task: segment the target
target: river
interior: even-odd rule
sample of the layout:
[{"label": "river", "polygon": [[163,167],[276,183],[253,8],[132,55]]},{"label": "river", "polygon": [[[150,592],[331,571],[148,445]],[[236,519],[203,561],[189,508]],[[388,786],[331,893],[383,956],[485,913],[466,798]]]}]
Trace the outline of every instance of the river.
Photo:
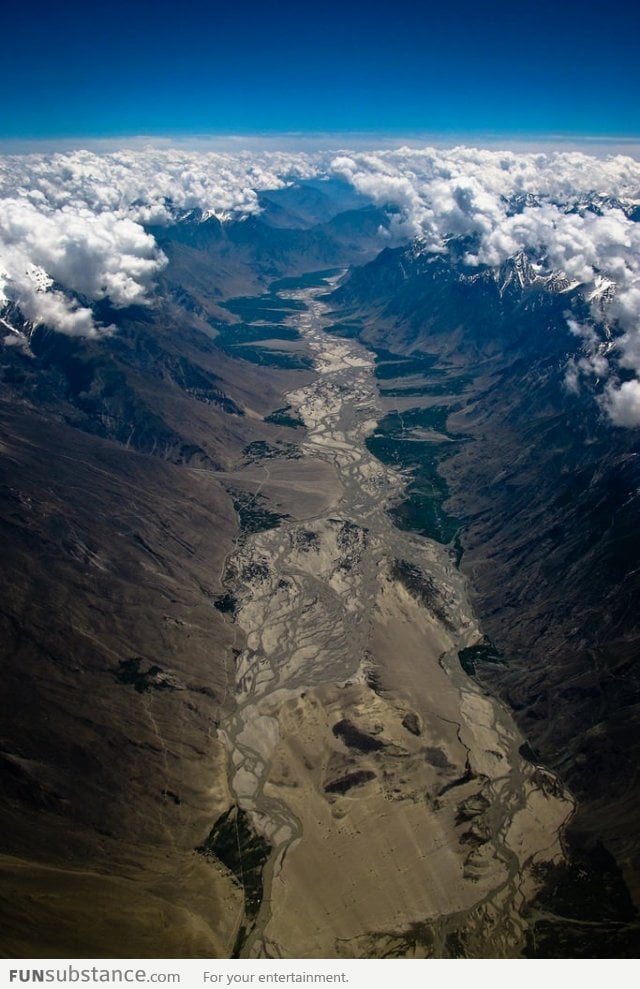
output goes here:
[{"label": "river", "polygon": [[[240,536],[225,569],[225,585],[235,602],[239,648],[236,658],[236,710],[220,728],[229,753],[230,783],[235,801],[273,850],[264,869],[262,902],[256,916],[246,922],[240,951],[247,957],[310,957],[400,955],[514,956],[526,943],[526,905],[534,898],[544,866],[562,859],[561,832],[573,809],[573,801],[551,773],[524,760],[519,751],[524,742],[507,710],[462,671],[457,651],[483,640],[451,548],[395,527],[387,509],[401,498],[408,472],[383,465],[365,446],[384,414],[376,383],[374,355],[356,341],[327,334],[328,308],[318,297],[327,287],[283,293],[308,307],[290,316],[313,356],[316,379],[286,396],[293,413],[305,423],[306,435],[290,465],[292,492],[313,463],[329,463],[335,481],[322,514],[292,513],[275,528]],[[255,492],[269,491],[270,464]]]}]

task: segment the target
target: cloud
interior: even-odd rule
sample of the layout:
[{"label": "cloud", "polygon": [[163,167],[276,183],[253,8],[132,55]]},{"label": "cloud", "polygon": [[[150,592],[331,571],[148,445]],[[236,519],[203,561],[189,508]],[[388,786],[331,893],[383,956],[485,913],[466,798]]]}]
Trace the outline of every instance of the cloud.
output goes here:
[{"label": "cloud", "polygon": [[472,237],[474,246],[467,256],[468,263],[495,266],[522,250],[529,252],[550,271],[563,272],[574,285],[581,286],[591,306],[593,321],[583,326],[569,324],[572,333],[581,340],[582,353],[568,363],[566,380],[569,388],[577,392],[581,374],[608,380],[601,404],[616,424],[640,426],[640,414],[632,381],[620,383],[615,371],[629,368],[640,381],[640,225],[628,214],[640,201],[640,163],[623,155],[599,158],[577,152],[543,154],[463,148],[448,150],[404,148],[400,150],[343,154],[334,158],[330,168],[380,204],[388,203],[399,209],[395,230],[422,239],[427,249],[446,251],[449,237]]},{"label": "cloud", "polygon": [[567,383],[576,391],[584,374],[603,381],[603,406],[616,424],[640,426],[640,415],[628,371],[640,382],[640,224],[633,221],[628,204],[640,202],[640,163],[623,155],[597,157],[576,151],[538,152],[469,148],[410,148],[348,151],[202,150],[183,147],[136,147],[102,154],[92,151],[0,157],[0,297],[17,304],[29,321],[48,324],[62,332],[93,336],[112,330],[95,324],[90,304],[107,296],[115,306],[152,303],[155,279],[168,262],[145,227],[170,223],[178,210],[198,209],[226,220],[259,213],[259,190],[279,188],[291,180],[339,175],[373,202],[393,207],[388,235],[397,242],[419,237],[426,250],[446,252],[450,237],[470,237],[469,264],[497,265],[520,250],[528,251],[550,271],[562,271],[573,284],[581,286],[593,312],[590,322],[570,327],[579,349],[567,368]]},{"label": "cloud", "polygon": [[56,282],[65,289],[95,301],[108,296],[117,307],[146,302],[153,278],[167,261],[153,239],[133,220],[108,213],[95,215],[86,210],[61,209],[53,213],[40,210],[26,199],[0,199],[0,291],[5,298],[17,304],[26,318],[35,324],[44,323],[64,333],[94,336],[102,332],[93,319],[91,309],[78,303],[54,286]]},{"label": "cloud", "polygon": [[603,404],[614,424],[625,427],[637,427],[640,423],[640,381],[635,379],[621,384],[607,387]]},{"label": "cloud", "polygon": [[0,196],[19,195],[39,208],[53,210],[70,209],[78,212],[84,208],[95,214],[108,211],[146,222],[168,222],[171,217],[170,206],[186,210],[198,208],[220,215],[246,215],[259,211],[257,191],[282,187],[288,176],[309,177],[317,173],[317,156],[276,152],[255,154],[240,151],[236,154],[149,148],[142,151],[127,150],[101,155],[87,150],[63,154],[0,157]]},{"label": "cloud", "polygon": [[150,149],[146,151],[125,150],[103,156],[86,150],[63,154],[0,157],[0,299],[15,303],[33,324],[45,323],[62,333],[95,337],[113,330],[96,324],[90,308],[73,299],[72,292],[91,302],[108,297],[116,307],[151,303],[154,280],[168,261],[143,225],[170,223],[176,211],[197,208],[219,217],[246,216],[259,211],[258,190],[281,187],[290,176],[303,177],[315,174],[318,169],[311,156],[293,156],[278,152],[266,155],[206,153]]}]

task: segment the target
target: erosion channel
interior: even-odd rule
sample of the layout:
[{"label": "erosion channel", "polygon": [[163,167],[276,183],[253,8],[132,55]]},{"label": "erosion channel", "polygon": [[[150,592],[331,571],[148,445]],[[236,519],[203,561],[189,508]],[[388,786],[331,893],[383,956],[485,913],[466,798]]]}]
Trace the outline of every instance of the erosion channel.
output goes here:
[{"label": "erosion channel", "polygon": [[[545,864],[562,860],[561,832],[573,810],[573,801],[554,775],[522,758],[523,739],[506,709],[464,673],[457,653],[483,641],[482,632],[472,614],[453,548],[396,528],[387,509],[401,500],[409,473],[382,464],[365,445],[384,415],[374,374],[374,355],[355,341],[328,334],[329,310],[320,298],[325,286],[280,293],[306,306],[288,316],[313,355],[315,380],[287,395],[289,418],[303,421],[307,433],[294,454],[264,458],[235,480],[256,507],[276,491],[287,510],[270,528],[245,526],[225,567],[226,609],[237,629],[235,713],[220,727],[228,750],[234,808],[213,829],[211,843],[235,845],[235,876],[245,887],[245,913],[237,940],[237,953],[247,957],[513,957],[522,953],[530,920],[528,908],[542,882]],[[428,444],[430,431],[416,426],[416,440]]]}]

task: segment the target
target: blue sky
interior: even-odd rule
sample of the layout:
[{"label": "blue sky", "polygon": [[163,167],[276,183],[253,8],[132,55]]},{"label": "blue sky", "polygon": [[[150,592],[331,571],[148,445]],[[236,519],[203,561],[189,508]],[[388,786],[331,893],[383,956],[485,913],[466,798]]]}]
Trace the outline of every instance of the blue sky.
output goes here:
[{"label": "blue sky", "polygon": [[627,3],[550,2],[402,2],[294,4],[190,0],[180,3],[141,1],[35,3],[11,4],[3,15],[3,53],[0,65],[5,96],[0,117],[0,138],[95,138],[119,136],[363,131],[388,134],[537,135],[639,136],[640,132],[640,94],[637,41],[640,31],[640,12]]}]

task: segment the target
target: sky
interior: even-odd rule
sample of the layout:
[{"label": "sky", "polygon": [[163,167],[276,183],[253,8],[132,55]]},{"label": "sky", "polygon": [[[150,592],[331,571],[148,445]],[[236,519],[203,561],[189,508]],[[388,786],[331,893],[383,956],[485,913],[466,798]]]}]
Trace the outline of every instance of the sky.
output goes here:
[{"label": "sky", "polygon": [[[310,178],[344,180],[390,214],[389,230],[379,236],[416,241],[424,250],[446,252],[449,237],[471,236],[477,247],[467,264],[497,266],[524,249],[549,273],[562,272],[583,294],[591,313],[582,324],[567,322],[576,345],[566,364],[567,387],[578,391],[584,378],[597,381],[602,408],[616,425],[640,428],[640,227],[633,207],[640,202],[640,92],[636,46],[640,27],[640,5],[564,0],[528,2],[432,0],[301,3],[240,0],[220,6],[213,0],[68,0],[60,5],[33,0],[9,6],[3,13],[3,50],[0,66],[0,321],[6,346],[30,347],[24,325],[44,325],[66,334],[100,339],[118,331],[97,321],[94,304],[107,297],[115,308],[151,304],[167,259],[151,230],[175,221],[176,211],[198,209],[231,222],[260,213],[259,191]],[[602,199],[596,211],[584,208],[584,196]],[[510,208],[525,195],[530,201],[521,209]]]},{"label": "sky", "polygon": [[209,0],[153,0],[62,0],[61,4],[35,2],[9,5],[3,15],[3,52],[0,69],[5,97],[0,115],[0,140],[101,138],[151,135],[183,138],[192,135],[364,132],[393,135],[417,133],[520,137],[545,135],[631,138],[640,135],[640,93],[637,44],[640,26],[640,7],[617,0],[595,3],[582,0],[478,3],[467,0],[341,3],[330,0],[317,4],[247,0],[222,4]]}]

